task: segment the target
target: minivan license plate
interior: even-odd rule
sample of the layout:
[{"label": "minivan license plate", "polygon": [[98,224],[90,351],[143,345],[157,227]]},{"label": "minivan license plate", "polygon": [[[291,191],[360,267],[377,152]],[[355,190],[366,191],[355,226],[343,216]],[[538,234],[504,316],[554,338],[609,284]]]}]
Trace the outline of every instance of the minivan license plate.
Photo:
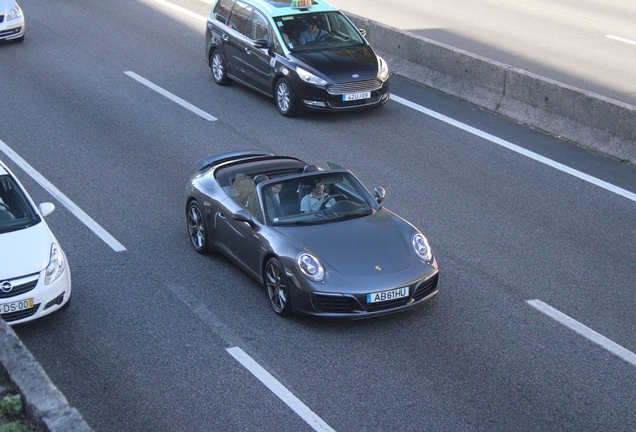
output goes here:
[{"label": "minivan license plate", "polygon": [[366,303],[370,303],[386,301],[393,300],[409,296],[409,288],[407,287],[387,291],[379,292],[367,294]]},{"label": "minivan license plate", "polygon": [[343,97],[343,101],[352,101],[365,99],[369,99],[371,96],[371,92],[360,92],[362,93],[348,94],[344,94]]}]

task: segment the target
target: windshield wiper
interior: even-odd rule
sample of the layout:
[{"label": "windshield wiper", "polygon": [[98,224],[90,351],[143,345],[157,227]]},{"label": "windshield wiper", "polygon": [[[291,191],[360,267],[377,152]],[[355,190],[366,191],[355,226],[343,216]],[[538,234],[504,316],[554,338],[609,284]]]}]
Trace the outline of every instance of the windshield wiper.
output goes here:
[{"label": "windshield wiper", "polygon": [[303,225],[322,224],[326,222],[325,218],[318,220],[303,220],[293,221],[283,222],[277,221],[279,222],[273,222],[274,226],[296,225]]},{"label": "windshield wiper", "polygon": [[337,220],[352,219],[365,216],[372,214],[372,210],[366,210],[366,211],[358,213],[354,213],[340,214],[341,215],[335,214],[327,218],[326,220],[329,221]]},{"label": "windshield wiper", "polygon": [[17,231],[25,229],[29,227],[29,225],[20,225],[18,226],[11,226],[0,228],[0,233],[5,233]]}]

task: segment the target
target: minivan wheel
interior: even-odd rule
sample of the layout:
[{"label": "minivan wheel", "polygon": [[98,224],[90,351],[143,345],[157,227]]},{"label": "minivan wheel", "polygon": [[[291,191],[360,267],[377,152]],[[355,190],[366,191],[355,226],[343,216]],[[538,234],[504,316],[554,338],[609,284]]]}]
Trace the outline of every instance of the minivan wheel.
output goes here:
[{"label": "minivan wheel", "polygon": [[232,81],[227,75],[227,68],[224,60],[218,50],[215,50],[212,55],[210,63],[212,74],[214,80],[217,84],[222,86],[230,84]]},{"label": "minivan wheel", "polygon": [[297,115],[297,109],[295,104],[293,95],[292,90],[288,82],[285,78],[282,78],[276,83],[275,96],[276,105],[279,111],[283,116],[290,117]]}]

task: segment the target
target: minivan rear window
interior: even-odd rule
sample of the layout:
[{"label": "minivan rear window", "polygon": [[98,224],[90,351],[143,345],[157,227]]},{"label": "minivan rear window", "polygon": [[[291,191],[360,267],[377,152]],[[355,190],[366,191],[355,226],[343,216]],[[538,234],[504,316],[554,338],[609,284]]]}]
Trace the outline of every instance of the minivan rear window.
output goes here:
[{"label": "minivan rear window", "polygon": [[233,0],[218,0],[213,12],[213,18],[225,24],[233,3]]}]

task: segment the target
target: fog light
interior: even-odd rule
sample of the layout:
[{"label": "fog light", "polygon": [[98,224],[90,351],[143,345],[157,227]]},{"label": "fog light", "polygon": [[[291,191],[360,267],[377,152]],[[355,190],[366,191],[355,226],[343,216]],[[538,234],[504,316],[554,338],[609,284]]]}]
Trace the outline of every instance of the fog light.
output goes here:
[{"label": "fog light", "polygon": [[320,101],[304,100],[303,99],[303,103],[309,106],[322,107],[326,107],[325,103]]}]

